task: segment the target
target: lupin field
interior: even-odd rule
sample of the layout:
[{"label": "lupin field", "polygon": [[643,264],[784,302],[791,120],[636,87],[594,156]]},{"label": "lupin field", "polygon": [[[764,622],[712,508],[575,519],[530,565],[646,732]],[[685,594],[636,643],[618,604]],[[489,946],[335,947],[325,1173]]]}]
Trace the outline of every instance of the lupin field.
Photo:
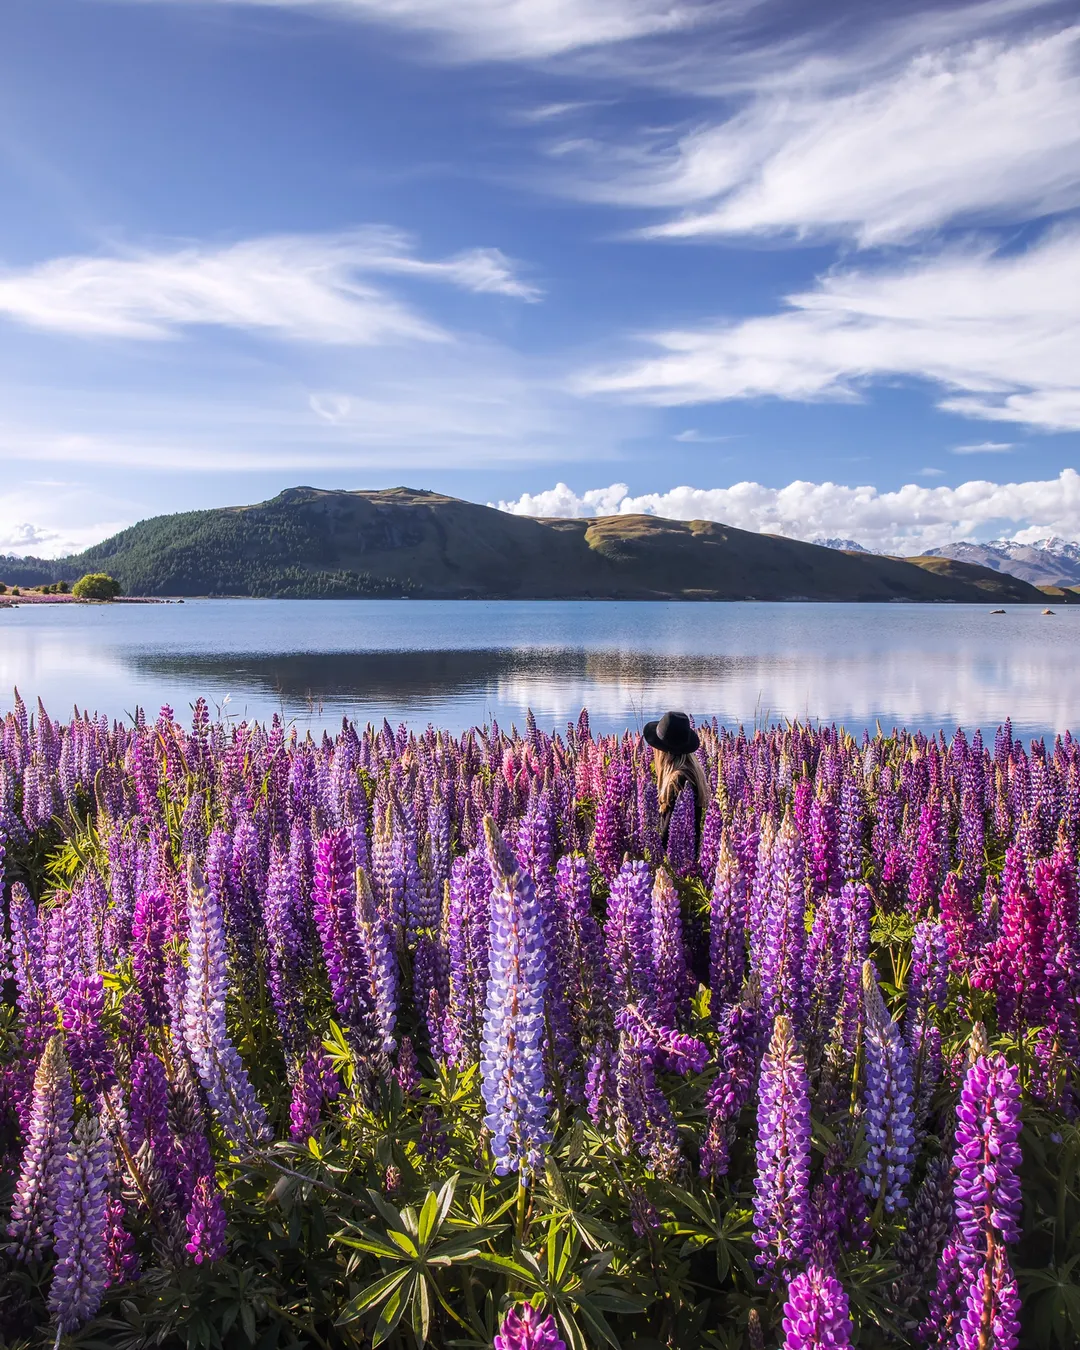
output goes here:
[{"label": "lupin field", "polygon": [[637,734],[593,736],[586,713],[557,734],[486,726],[465,732],[351,725],[317,739],[279,723],[212,722],[201,700],[186,726],[169,709],[122,724],[78,713],[66,724],[17,701],[0,726],[0,865],[4,999],[0,1011],[0,1345],[222,1350],[356,1347],[587,1350],[885,1347],[986,1350],[1080,1345],[1080,915],[1080,742],[1020,743],[1007,723],[987,745],[977,733],[863,735],[791,724],[745,731],[696,720],[709,795],[700,824],[684,790],[663,845],[650,749]]}]

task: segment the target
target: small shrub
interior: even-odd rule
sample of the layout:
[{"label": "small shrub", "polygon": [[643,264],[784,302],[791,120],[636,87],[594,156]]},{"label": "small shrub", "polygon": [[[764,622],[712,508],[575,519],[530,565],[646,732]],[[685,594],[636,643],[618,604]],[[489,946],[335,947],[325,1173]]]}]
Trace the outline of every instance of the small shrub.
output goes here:
[{"label": "small shrub", "polygon": [[0,594],[6,594],[8,589],[6,584],[0,582]]},{"label": "small shrub", "polygon": [[73,593],[76,598],[103,601],[110,601],[120,594],[121,588],[118,582],[108,574],[102,573],[84,575],[73,587]]},{"label": "small shrub", "polygon": [[19,586],[13,586],[11,593],[14,596],[21,596],[21,591]]},{"label": "small shrub", "polygon": [[57,583],[55,588],[57,593],[64,594],[68,594],[70,590],[69,583],[65,580],[64,580]]}]

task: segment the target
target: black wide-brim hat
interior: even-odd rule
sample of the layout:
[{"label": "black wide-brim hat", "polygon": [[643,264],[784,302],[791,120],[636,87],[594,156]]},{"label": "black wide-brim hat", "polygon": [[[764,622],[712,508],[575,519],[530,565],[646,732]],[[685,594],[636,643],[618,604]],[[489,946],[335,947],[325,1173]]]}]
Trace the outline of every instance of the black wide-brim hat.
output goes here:
[{"label": "black wide-brim hat", "polygon": [[697,750],[700,743],[698,735],[691,725],[689,717],[683,712],[668,711],[659,721],[652,721],[644,725],[642,734],[647,743],[656,748],[674,755],[691,754]]}]

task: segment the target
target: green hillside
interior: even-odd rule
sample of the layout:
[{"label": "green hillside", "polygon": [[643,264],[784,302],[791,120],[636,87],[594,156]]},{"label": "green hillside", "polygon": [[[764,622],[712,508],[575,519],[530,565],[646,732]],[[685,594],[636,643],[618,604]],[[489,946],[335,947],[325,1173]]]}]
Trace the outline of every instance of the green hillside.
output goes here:
[{"label": "green hillside", "polygon": [[1029,584],[985,568],[938,558],[900,559],[839,551],[705,521],[680,522],[648,516],[618,516],[587,520],[532,520],[434,493],[401,488],[372,492],[347,492],[298,487],[258,505],[182,513],[145,520],[81,554],[54,562],[0,559],[0,580],[20,586],[76,578],[86,572],[111,572],[129,595],[168,596],[221,595],[311,597],[731,599],[877,601],[887,600],[1045,603],[1045,595]]}]

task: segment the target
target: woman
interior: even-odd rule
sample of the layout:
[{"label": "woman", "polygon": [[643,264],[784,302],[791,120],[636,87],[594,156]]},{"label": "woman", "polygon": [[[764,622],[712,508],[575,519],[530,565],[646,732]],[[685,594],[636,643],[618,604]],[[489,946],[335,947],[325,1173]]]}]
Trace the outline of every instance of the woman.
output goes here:
[{"label": "woman", "polygon": [[653,767],[656,776],[662,838],[666,847],[672,813],[681,791],[686,787],[694,794],[696,831],[699,845],[702,819],[709,795],[706,777],[695,753],[700,743],[687,715],[683,712],[669,711],[660,720],[647,723],[643,729],[643,737],[654,750]]}]

